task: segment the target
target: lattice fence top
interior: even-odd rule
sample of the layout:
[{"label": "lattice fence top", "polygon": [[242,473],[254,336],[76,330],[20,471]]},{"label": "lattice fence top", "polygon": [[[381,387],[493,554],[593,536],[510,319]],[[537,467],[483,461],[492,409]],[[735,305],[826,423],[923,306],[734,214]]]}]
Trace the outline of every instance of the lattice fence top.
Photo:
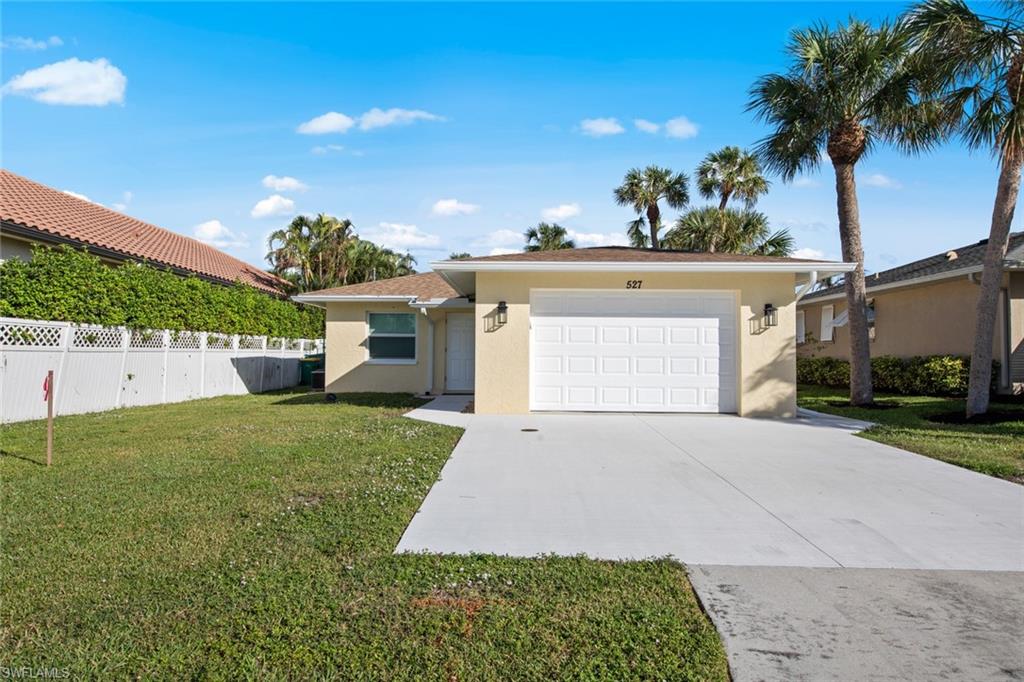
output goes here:
[{"label": "lattice fence top", "polygon": [[0,317],[0,347],[11,349],[99,350],[124,349],[124,336],[128,336],[128,349],[140,349],[201,350],[206,335],[206,350],[256,350],[313,352],[322,349],[322,340],[270,338],[261,336],[241,335],[236,337],[228,334],[192,331],[130,330],[123,327],[80,326],[69,323]]},{"label": "lattice fence top", "polygon": [[207,339],[207,349],[220,350],[228,350],[232,348],[232,337],[220,334],[208,334]]},{"label": "lattice fence top", "polygon": [[164,348],[164,335],[162,331],[158,330],[137,330],[131,332],[130,342],[129,347],[135,349],[160,349]]},{"label": "lattice fence top", "polygon": [[200,349],[201,345],[202,336],[201,332],[181,331],[176,332],[172,332],[170,336],[170,349],[175,350],[195,350]]},{"label": "lattice fence top", "polygon": [[244,350],[262,350],[264,337],[252,336],[239,336],[238,348]]},{"label": "lattice fence top", "polygon": [[76,327],[72,329],[71,347],[81,349],[87,348],[98,349],[121,349],[123,342],[124,332],[121,328],[111,327]]},{"label": "lattice fence top", "polygon": [[9,347],[34,348],[60,348],[62,344],[62,337],[64,325],[59,325],[16,320],[5,320],[0,322],[0,346]]}]

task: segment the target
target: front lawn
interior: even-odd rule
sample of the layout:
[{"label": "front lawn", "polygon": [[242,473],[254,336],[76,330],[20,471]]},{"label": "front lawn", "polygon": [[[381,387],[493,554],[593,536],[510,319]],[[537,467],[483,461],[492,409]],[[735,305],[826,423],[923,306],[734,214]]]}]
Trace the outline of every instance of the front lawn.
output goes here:
[{"label": "front lawn", "polygon": [[964,400],[948,398],[876,394],[877,401],[899,405],[890,409],[863,409],[834,405],[849,399],[849,390],[806,385],[799,385],[798,400],[800,407],[875,422],[876,426],[859,434],[863,437],[924,455],[997,477],[1024,483],[1024,402],[993,403],[993,409],[1019,411],[1021,419],[998,424],[946,424],[929,421],[928,417],[948,412],[964,412]]},{"label": "front lawn", "polygon": [[300,393],[230,397],[58,419],[54,468],[43,467],[44,429],[39,421],[0,429],[0,504],[2,508],[0,668],[65,669],[71,677],[331,677],[341,679],[727,679],[725,656],[715,631],[697,605],[682,566],[670,561],[615,563],[573,558],[512,559],[492,557],[394,556],[391,551],[460,436],[459,429],[414,422],[399,415],[419,402],[404,396],[345,396],[334,405]]}]

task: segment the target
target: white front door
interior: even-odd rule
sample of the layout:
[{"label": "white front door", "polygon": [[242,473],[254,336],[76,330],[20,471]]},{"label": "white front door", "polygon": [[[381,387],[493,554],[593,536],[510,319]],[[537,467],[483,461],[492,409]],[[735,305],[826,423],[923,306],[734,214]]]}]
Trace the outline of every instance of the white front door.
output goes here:
[{"label": "white front door", "polygon": [[474,391],[475,355],[474,315],[470,313],[449,313],[447,317],[446,330],[446,377],[445,386],[447,391]]},{"label": "white front door", "polygon": [[694,291],[560,291],[538,290],[531,292],[530,408],[534,410],[653,412],[735,412],[737,408],[736,302],[732,292]]}]

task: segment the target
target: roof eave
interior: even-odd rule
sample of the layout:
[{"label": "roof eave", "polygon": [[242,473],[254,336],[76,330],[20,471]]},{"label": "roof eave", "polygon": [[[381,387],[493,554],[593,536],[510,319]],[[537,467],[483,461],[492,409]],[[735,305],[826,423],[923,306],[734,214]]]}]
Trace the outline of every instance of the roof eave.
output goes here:
[{"label": "roof eave", "polygon": [[[870,285],[870,275],[865,288],[866,293],[878,292],[929,284],[950,279],[954,279],[982,272],[983,265],[976,265],[940,273],[882,284]],[[799,305],[809,305],[819,301],[837,300],[845,297],[845,291],[815,296],[809,295],[800,300]]]},{"label": "roof eave", "polygon": [[746,262],[742,261],[720,262],[681,262],[589,261],[574,262],[558,261],[549,262],[539,261],[521,262],[517,261],[474,262],[470,261],[437,261],[430,264],[432,269],[454,286],[449,273],[457,273],[487,271],[494,272],[759,272],[804,273],[817,272],[823,276],[854,271],[856,263],[828,262]]}]

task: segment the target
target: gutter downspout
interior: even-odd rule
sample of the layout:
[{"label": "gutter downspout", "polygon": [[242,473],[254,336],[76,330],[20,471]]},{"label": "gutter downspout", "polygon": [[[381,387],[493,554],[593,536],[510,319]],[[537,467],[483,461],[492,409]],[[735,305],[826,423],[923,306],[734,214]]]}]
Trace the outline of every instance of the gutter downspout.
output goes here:
[{"label": "gutter downspout", "polygon": [[434,374],[434,345],[435,325],[434,321],[430,318],[425,307],[421,307],[420,310],[426,319],[428,324],[427,353],[427,378],[426,382],[425,395],[431,395],[433,386]]},{"label": "gutter downspout", "polygon": [[809,281],[796,292],[795,302],[797,302],[803,298],[817,284],[819,279],[819,275],[818,271],[811,271],[809,274]]}]

